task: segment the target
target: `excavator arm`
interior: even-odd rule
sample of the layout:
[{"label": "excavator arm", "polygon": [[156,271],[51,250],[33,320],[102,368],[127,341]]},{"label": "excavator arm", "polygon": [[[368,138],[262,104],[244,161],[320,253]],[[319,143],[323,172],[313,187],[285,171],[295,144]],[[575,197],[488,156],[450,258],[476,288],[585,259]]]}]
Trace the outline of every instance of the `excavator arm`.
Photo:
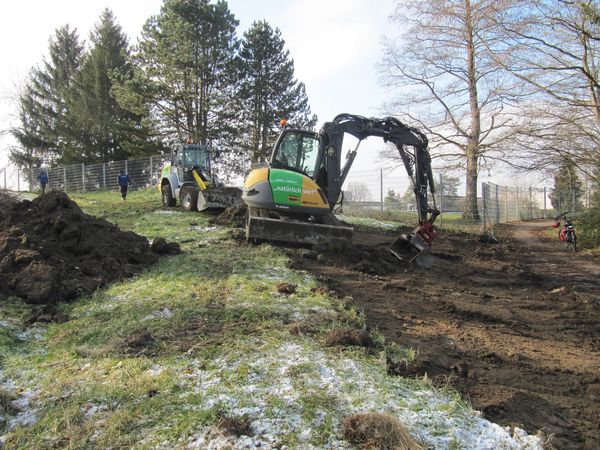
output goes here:
[{"label": "excavator arm", "polygon": [[[393,117],[378,119],[349,114],[340,114],[331,122],[326,122],[320,132],[320,143],[322,147],[319,152],[322,159],[317,161],[317,167],[323,167],[327,174],[326,194],[330,205],[334,205],[339,197],[345,179],[353,163],[358,146],[365,138],[373,136],[380,137],[386,142],[392,142],[398,151],[406,171],[412,180],[414,189],[419,218],[419,225],[414,233],[421,238],[412,243],[420,248],[430,244],[436,235],[433,224],[440,211],[436,209],[434,196],[435,188],[432,174],[430,157],[427,137],[419,130],[405,125]],[[358,139],[357,147],[348,153],[345,163],[341,167],[341,159],[343,136],[347,133]],[[433,207],[428,203],[428,190],[432,195]]]}]

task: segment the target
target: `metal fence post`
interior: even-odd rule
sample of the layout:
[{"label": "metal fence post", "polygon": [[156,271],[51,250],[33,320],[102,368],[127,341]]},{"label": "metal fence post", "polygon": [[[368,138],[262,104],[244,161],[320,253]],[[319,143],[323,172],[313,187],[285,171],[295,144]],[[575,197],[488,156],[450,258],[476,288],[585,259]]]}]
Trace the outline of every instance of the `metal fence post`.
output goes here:
[{"label": "metal fence post", "polygon": [[[149,181],[149,185],[152,185],[153,173],[153,158],[151,155],[150,160]],[[244,167],[245,165],[245,158],[243,161]],[[246,171],[242,172],[245,173],[245,172]]]},{"label": "metal fence post", "polygon": [[82,191],[85,191],[85,164],[83,163],[81,164],[82,170]]},{"label": "metal fence post", "polygon": [[128,160],[125,160],[125,172],[127,175],[128,171]]},{"label": "metal fence post", "polygon": [[7,182],[6,169],[5,167],[3,171],[4,173],[4,190],[8,189],[7,188]]},{"label": "metal fence post", "polygon": [[103,188],[106,189],[106,165],[104,162],[102,166],[103,174]]},{"label": "metal fence post", "polygon": [[516,210],[517,216],[516,220],[520,221],[521,219],[520,215],[519,196],[519,188],[517,185],[516,190]]},{"label": "metal fence post", "polygon": [[440,214],[440,228],[444,227],[443,226],[443,175],[441,172],[439,175],[439,181],[440,201],[440,208],[439,206]]},{"label": "metal fence post", "polygon": [[508,214],[508,186],[504,186],[505,190],[504,212],[505,213],[504,220],[505,223],[509,221]]},{"label": "metal fence post", "polygon": [[20,169],[17,169],[17,191],[20,192]]},{"label": "metal fence post", "polygon": [[486,183],[482,183],[482,188],[483,218],[483,232],[486,233],[487,231],[486,221],[488,220],[486,219],[487,213],[487,200]]},{"label": "metal fence post", "polygon": [[496,224],[498,224],[500,223],[500,219],[499,200],[499,187],[496,183],[495,188],[495,193],[496,213]]},{"label": "metal fence post", "polygon": [[383,197],[383,169],[380,169],[380,210],[382,214],[383,212],[384,207],[383,202],[384,198]]},{"label": "metal fence post", "polygon": [[547,196],[546,188],[544,185],[543,192],[543,201],[544,207],[543,212],[543,216],[544,220],[546,218],[547,210],[547,201],[546,194]]},{"label": "metal fence post", "polygon": [[529,190],[529,218],[530,220],[533,219],[533,211],[532,192],[532,188],[530,185]]},{"label": "metal fence post", "polygon": [[66,170],[66,166],[63,166],[63,174],[64,188],[64,192],[67,192],[67,181]]}]

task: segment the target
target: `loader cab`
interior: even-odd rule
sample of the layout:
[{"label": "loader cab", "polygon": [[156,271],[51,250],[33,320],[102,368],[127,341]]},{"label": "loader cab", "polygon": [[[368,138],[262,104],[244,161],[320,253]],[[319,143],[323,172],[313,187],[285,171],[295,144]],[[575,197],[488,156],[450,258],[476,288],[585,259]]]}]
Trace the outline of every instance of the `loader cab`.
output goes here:
[{"label": "loader cab", "polygon": [[209,181],[211,172],[211,164],[209,151],[205,146],[193,144],[177,144],[172,147],[172,165],[177,174],[178,179],[182,182],[194,181],[192,170],[196,166],[203,181]]}]

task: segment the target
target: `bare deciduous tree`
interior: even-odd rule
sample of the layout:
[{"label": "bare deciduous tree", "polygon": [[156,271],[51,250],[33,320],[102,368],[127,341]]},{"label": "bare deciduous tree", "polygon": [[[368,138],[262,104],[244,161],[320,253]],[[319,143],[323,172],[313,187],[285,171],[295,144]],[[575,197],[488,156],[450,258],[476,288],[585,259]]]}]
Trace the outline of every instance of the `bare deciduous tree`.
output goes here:
[{"label": "bare deciduous tree", "polygon": [[395,97],[387,106],[392,112],[418,124],[429,135],[432,150],[437,149],[446,156],[465,163],[467,182],[464,215],[468,218],[478,218],[477,199],[477,179],[482,158],[491,156],[491,151],[501,147],[510,134],[510,120],[504,112],[505,99],[513,93],[513,87],[508,85],[508,79],[491,56],[489,50],[503,44],[497,40],[498,24],[493,18],[499,6],[512,4],[512,0],[420,0],[407,2],[398,2],[391,19],[400,25],[408,25],[400,45],[391,40],[386,41],[380,71],[382,82],[394,91]]},{"label": "bare deciduous tree", "polygon": [[368,187],[365,183],[354,182],[350,182],[347,187],[347,191],[351,193],[351,201],[355,201],[360,202],[369,201],[371,197],[371,194]]},{"label": "bare deciduous tree", "polygon": [[591,169],[597,165],[600,153],[600,24],[597,0],[530,0],[526,2],[516,2],[504,10],[498,9],[492,16],[497,26],[502,29],[502,42],[512,50],[509,56],[502,52],[492,52],[495,60],[526,87],[521,105],[520,136],[517,143],[529,167],[552,170],[558,168],[567,161],[593,177]]}]

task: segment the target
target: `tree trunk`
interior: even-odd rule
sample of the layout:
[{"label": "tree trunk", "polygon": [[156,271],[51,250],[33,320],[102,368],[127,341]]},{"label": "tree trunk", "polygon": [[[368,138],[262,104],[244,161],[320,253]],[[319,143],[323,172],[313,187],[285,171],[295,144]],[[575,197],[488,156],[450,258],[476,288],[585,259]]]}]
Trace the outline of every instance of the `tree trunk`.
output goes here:
[{"label": "tree trunk", "polygon": [[480,218],[477,201],[478,173],[478,159],[476,155],[467,155],[467,171],[466,190],[463,217],[467,219],[479,220]]},{"label": "tree trunk", "polygon": [[475,62],[475,51],[473,33],[471,6],[471,0],[465,0],[465,14],[467,49],[467,60],[468,82],[469,100],[471,123],[465,151],[467,162],[467,174],[466,193],[464,209],[464,218],[477,220],[480,218],[477,206],[477,188],[479,149],[479,143],[481,131],[481,117],[480,107],[478,102],[477,81]]}]

